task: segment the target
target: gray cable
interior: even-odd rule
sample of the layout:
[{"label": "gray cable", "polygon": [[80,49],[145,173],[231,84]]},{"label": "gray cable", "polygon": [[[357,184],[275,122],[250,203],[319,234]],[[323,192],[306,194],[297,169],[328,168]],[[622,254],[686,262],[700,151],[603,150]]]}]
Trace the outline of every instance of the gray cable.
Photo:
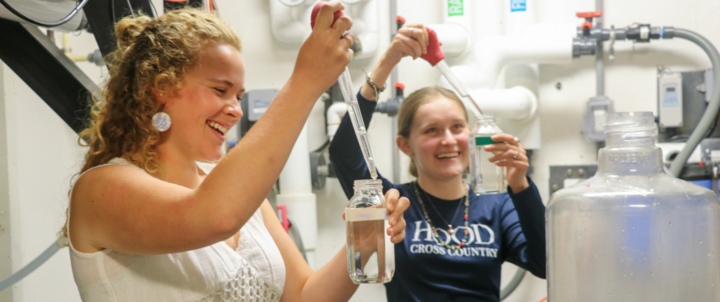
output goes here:
[{"label": "gray cable", "polygon": [[503,288],[502,289],[500,295],[500,299],[501,301],[508,297],[519,285],[525,276],[526,270],[523,269],[518,267],[516,274],[514,276],[508,284]]},{"label": "gray cable", "polygon": [[0,282],[0,292],[13,285],[21,280],[27,276],[43,264],[49,259],[60,249],[54,240],[51,245],[41,254],[25,266],[15,273]]},{"label": "gray cable", "polygon": [[670,170],[675,177],[679,176],[689,157],[700,142],[704,137],[706,132],[713,124],[720,108],[720,55],[712,43],[702,36],[692,31],[683,29],[675,28],[675,37],[685,39],[694,43],[701,47],[709,57],[712,64],[714,78],[712,94],[707,108],[700,121],[681,151],[672,162]]},{"label": "gray cable", "polygon": [[290,225],[290,230],[294,239],[296,245],[306,262],[307,263],[308,262],[304,246],[301,235],[300,235],[299,231],[289,218],[287,218],[288,221]]}]

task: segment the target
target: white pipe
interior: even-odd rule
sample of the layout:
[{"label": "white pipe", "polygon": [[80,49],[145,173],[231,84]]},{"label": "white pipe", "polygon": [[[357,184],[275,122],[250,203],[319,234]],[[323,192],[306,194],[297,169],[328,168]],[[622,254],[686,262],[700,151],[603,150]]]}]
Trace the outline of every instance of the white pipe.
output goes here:
[{"label": "white pipe", "polygon": [[483,38],[489,36],[501,35],[504,33],[503,20],[503,6],[502,1],[493,0],[495,1],[473,1],[472,11],[473,17],[473,41],[479,41]]},{"label": "white pipe", "polygon": [[[449,0],[444,0],[442,7],[442,19],[443,23],[439,24],[426,25],[437,33],[439,42],[442,42],[441,50],[446,57],[458,57],[469,53],[472,48],[472,42],[471,38],[473,29],[473,1],[465,1],[459,4],[456,0],[453,4],[448,4]],[[452,11],[449,10],[452,6]]]},{"label": "white pipe", "polygon": [[[309,21],[313,6],[319,1],[311,1],[307,0],[299,4],[290,6],[282,3],[280,0],[270,0],[270,11],[271,27],[274,37],[280,41],[286,43],[300,44],[305,41],[312,31]],[[346,3],[344,13],[353,19],[353,25],[349,32],[354,34],[360,49],[355,54],[354,58],[359,59],[372,57],[376,54],[379,47],[379,19],[378,0],[362,0],[360,1],[342,1]]]},{"label": "white pipe", "polygon": [[300,44],[309,36],[312,31],[309,21],[313,6],[318,1],[306,1],[303,4],[292,7],[287,6],[278,0],[270,0],[270,15],[272,32],[275,38],[284,43],[295,43]]},{"label": "white pipe", "polygon": [[440,42],[442,42],[441,50],[446,57],[457,57],[470,52],[471,46],[470,34],[464,27],[458,24],[448,23],[444,24],[438,24],[428,25],[428,28],[433,29],[436,33]]},{"label": "white pipe", "polygon": [[[6,0],[13,8],[37,20],[55,21],[64,17],[76,7],[77,3],[73,0],[59,0],[53,1],[31,0]],[[84,12],[81,11],[68,22],[52,29],[65,32],[71,32],[79,30],[82,25],[83,27]],[[0,5],[0,18],[6,19],[19,22],[26,22],[11,12],[7,10],[4,6]]]},{"label": "white pipe", "polygon": [[312,192],[308,146],[308,127],[306,122],[293,148],[279,179],[280,183],[280,193],[277,197],[277,205],[286,205],[288,218],[292,221],[300,232],[304,245],[309,265],[315,270],[315,260],[314,253],[317,243],[317,216],[316,207],[317,197]]},{"label": "white pipe", "polygon": [[538,100],[534,93],[528,89],[522,86],[516,86],[509,89],[468,89],[468,91],[473,98],[483,110],[486,113],[492,114],[499,118],[512,120],[522,122],[527,121],[536,115],[538,107]]},{"label": "white pipe", "polygon": [[475,87],[492,88],[495,86],[496,79],[502,68],[507,65],[516,64],[557,64],[570,63],[572,60],[572,36],[562,35],[545,35],[539,36],[524,35],[520,36],[488,36],[477,44],[483,46],[474,48],[474,58],[480,68],[476,69],[475,76],[470,80],[477,84]]},{"label": "white pipe", "polygon": [[[509,36],[518,35],[526,28],[536,23],[535,18],[536,2],[532,0],[526,0],[524,1],[503,1],[504,5],[503,11],[504,17],[504,35]],[[521,9],[511,7],[511,5],[517,5],[520,4]]]},{"label": "white pipe", "polygon": [[342,102],[336,102],[328,108],[327,113],[327,134],[331,140],[332,140],[344,116],[347,112],[347,105]]},{"label": "white pipe", "polygon": [[378,0],[349,1],[345,0],[346,6],[345,13],[353,19],[353,27],[348,31],[356,36],[356,41],[361,47],[360,51],[356,52],[354,58],[359,59],[373,57],[377,52],[379,45],[379,19]]}]

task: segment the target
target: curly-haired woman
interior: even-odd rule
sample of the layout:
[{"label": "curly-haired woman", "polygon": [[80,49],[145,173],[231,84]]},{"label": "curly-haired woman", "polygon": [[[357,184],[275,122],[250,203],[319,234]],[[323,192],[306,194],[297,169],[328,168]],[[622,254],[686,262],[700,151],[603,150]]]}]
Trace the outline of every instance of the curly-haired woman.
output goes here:
[{"label": "curly-haired woman", "polygon": [[[313,273],[282,228],[265,197],[275,182],[316,99],[334,83],[352,56],[349,48],[355,37],[341,34],[353,23],[347,16],[332,22],[333,12],[343,8],[339,2],[332,2],[321,9],[313,32],[301,48],[293,74],[262,118],[234,149],[212,168],[200,168],[196,161],[219,161],[226,132],[243,116],[238,102],[244,91],[245,68],[240,53],[240,40],[228,26],[209,13],[188,9],[170,12],[154,20],[146,17],[124,19],[117,24],[118,50],[109,58],[110,76],[101,98],[95,100],[92,110],[92,121],[81,137],[89,147],[83,167],[71,194],[68,223],[62,234],[69,237],[73,272],[82,300],[89,301],[346,301],[357,288],[348,278],[344,248],[320,270]],[[399,221],[388,230],[394,243],[404,239],[403,211],[407,208],[407,201],[398,199],[397,191],[388,194],[390,214]]]}]

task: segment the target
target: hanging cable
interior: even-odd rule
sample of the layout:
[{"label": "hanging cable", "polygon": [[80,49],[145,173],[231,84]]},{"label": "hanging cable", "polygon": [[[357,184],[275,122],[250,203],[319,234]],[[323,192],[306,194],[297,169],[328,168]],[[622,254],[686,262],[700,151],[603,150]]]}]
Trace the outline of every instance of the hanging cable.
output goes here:
[{"label": "hanging cable", "polygon": [[130,2],[130,0],[126,0],[126,1],[128,5],[128,7],[134,19],[135,18],[136,18],[132,5]]},{"label": "hanging cable", "polygon": [[0,0],[0,4],[1,4],[8,10],[20,18],[28,22],[36,25],[50,28],[53,27],[59,26],[68,22],[76,16],[86,4],[87,4],[88,0],[84,0],[75,7],[68,15],[61,19],[56,21],[50,22],[39,21],[29,17],[21,13],[14,8],[8,3],[4,0]]},{"label": "hanging cable", "polygon": [[0,292],[18,282],[27,276],[43,264],[53,256],[61,247],[62,243],[62,239],[58,239],[58,241],[52,243],[46,250],[33,260],[25,266],[7,278],[0,281]]},{"label": "hanging cable", "polygon": [[153,5],[153,1],[149,1],[150,4],[154,13],[154,17],[156,18],[159,17],[158,13],[154,4]]}]

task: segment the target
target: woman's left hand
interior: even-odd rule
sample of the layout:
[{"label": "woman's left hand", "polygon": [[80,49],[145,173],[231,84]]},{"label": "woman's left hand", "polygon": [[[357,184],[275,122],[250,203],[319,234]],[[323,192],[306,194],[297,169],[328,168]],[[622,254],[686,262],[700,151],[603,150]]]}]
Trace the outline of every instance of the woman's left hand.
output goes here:
[{"label": "woman's left hand", "polygon": [[498,134],[491,137],[494,142],[505,142],[501,144],[493,144],[483,147],[487,151],[492,152],[496,155],[488,159],[492,162],[501,167],[507,167],[506,175],[508,184],[514,193],[518,193],[529,187],[529,183],[526,177],[527,169],[529,168],[529,164],[526,150],[522,146],[517,138],[508,134]]},{"label": "woman's left hand", "polygon": [[[400,197],[399,192],[395,189],[391,189],[385,194],[386,204],[386,209],[389,215],[388,220],[390,227],[385,231],[391,238],[391,243],[396,244],[402,242],[405,237],[405,229],[406,223],[404,217],[404,212],[409,208],[410,202],[406,197]],[[367,233],[368,235],[366,239],[375,240],[374,229],[369,229],[367,230],[356,230],[359,234],[363,234]],[[376,243],[368,243],[364,246],[372,246]],[[345,211],[342,216],[345,220]]]},{"label": "woman's left hand", "polygon": [[389,189],[385,195],[387,210],[389,213],[388,221],[390,226],[386,231],[389,236],[391,236],[391,242],[395,244],[402,242],[405,237],[405,229],[406,223],[404,217],[404,212],[409,208],[410,202],[406,197],[401,197],[397,189]]}]

